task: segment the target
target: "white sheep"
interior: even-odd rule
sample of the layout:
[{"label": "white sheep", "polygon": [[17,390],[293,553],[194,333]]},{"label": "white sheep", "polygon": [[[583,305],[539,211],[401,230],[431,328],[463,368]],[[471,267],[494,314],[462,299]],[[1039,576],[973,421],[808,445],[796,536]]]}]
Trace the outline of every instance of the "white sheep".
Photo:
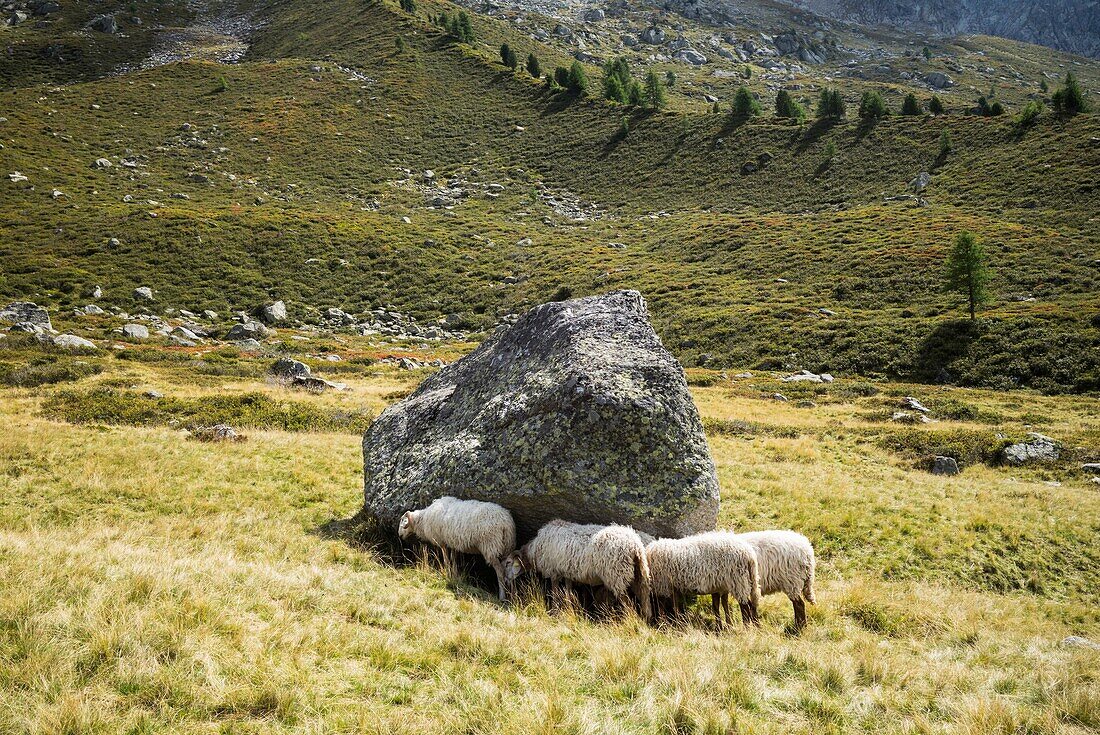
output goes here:
[{"label": "white sheep", "polygon": [[670,602],[673,615],[683,613],[685,595],[710,594],[716,622],[721,627],[720,605],[724,610],[725,622],[732,625],[728,602],[731,593],[739,604],[745,625],[756,621],[756,609],[760,595],[756,554],[748,544],[730,532],[714,531],[676,539],[658,539],[647,546],[646,550],[650,571],[651,589],[661,608]]},{"label": "white sheep", "polygon": [[453,567],[451,551],[462,553],[478,553],[491,565],[497,575],[499,600],[505,601],[507,586],[502,562],[514,551],[516,534],[514,519],[508,510],[497,504],[473,500],[461,500],[447,495],[436,500],[424,509],[405,512],[399,523],[398,533],[402,541],[412,536],[440,547],[447,567]]},{"label": "white sheep", "polygon": [[630,606],[628,591],[632,591],[640,603],[642,616],[647,620],[651,617],[650,606],[649,571],[644,545],[635,529],[619,525],[578,524],[554,519],[542,527],[533,539],[506,560],[506,577],[511,585],[524,571],[533,571],[548,579],[556,586],[564,582],[568,588],[573,582],[590,585],[598,585],[607,589],[624,610]]},{"label": "white sheep", "polygon": [[748,544],[756,554],[761,595],[785,593],[793,604],[795,630],[801,630],[807,622],[805,602],[816,604],[814,588],[816,560],[814,550],[809,540],[801,534],[786,529],[735,534],[737,538]]}]

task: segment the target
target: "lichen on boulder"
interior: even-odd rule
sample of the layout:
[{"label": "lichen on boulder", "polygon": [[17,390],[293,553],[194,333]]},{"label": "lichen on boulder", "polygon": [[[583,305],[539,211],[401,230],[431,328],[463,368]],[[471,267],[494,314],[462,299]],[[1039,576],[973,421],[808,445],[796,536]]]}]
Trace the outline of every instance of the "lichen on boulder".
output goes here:
[{"label": "lichen on boulder", "polygon": [[521,539],[533,535],[541,525],[555,518],[594,523],[625,523],[657,536],[679,536],[715,528],[720,496],[715,469],[681,366],[663,346],[650,324],[644,299],[636,291],[619,291],[603,295],[544,304],[527,312],[510,327],[501,327],[472,353],[426,379],[412,395],[384,410],[364,435],[365,512],[390,529],[405,510],[422,507],[443,495],[497,502],[513,511]]}]

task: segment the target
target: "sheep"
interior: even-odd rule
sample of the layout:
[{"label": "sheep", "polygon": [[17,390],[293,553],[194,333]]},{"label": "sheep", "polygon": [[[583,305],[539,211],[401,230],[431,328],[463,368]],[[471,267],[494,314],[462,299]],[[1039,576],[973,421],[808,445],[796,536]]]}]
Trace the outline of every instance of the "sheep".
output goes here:
[{"label": "sheep", "polygon": [[449,495],[434,501],[424,509],[405,512],[399,522],[399,537],[404,540],[412,536],[441,547],[446,567],[450,568],[453,562],[449,552],[479,553],[494,570],[497,575],[499,600],[505,602],[507,586],[504,573],[503,561],[514,551],[516,534],[514,519],[508,510],[497,504],[473,500],[461,500]]},{"label": "sheep", "polygon": [[815,579],[815,554],[811,542],[803,535],[790,530],[769,530],[756,532],[738,533],[736,537],[750,546],[756,554],[761,596],[783,592],[791,600],[794,611],[794,625],[796,632],[803,629],[807,621],[805,603],[817,604],[813,587]]},{"label": "sheep", "polygon": [[649,570],[644,546],[637,532],[628,526],[616,525],[577,524],[556,519],[543,526],[534,538],[513,554],[506,563],[506,577],[511,585],[524,571],[533,571],[549,579],[555,586],[563,582],[569,587],[573,582],[591,585],[602,585],[625,610],[630,604],[628,590],[632,591],[639,601],[643,618],[650,619]]},{"label": "sheep", "polygon": [[728,601],[731,593],[739,604],[744,625],[755,621],[760,593],[756,554],[748,544],[731,532],[714,531],[677,539],[659,539],[648,545],[646,550],[650,571],[650,586],[655,599],[671,601],[672,613],[678,614],[683,611],[684,604],[683,595],[710,594],[717,627],[722,627],[723,622],[719,612],[720,607],[724,609],[725,623],[732,624]]}]

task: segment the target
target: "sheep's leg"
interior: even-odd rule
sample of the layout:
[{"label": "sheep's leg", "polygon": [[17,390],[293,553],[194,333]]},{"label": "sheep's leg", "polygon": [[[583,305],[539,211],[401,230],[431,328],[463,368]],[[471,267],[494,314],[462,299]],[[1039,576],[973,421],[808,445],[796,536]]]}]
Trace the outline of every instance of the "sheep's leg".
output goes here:
[{"label": "sheep's leg", "polygon": [[722,629],[723,625],[720,612],[721,602],[721,595],[716,593],[711,595],[711,603],[712,609],[715,619],[716,628],[720,630]]},{"label": "sheep's leg", "polygon": [[498,597],[500,602],[505,602],[507,597],[506,590],[505,574],[503,566],[498,558],[490,561],[491,565],[495,571],[498,583]]},{"label": "sheep's leg", "polygon": [[796,632],[800,632],[806,626],[807,620],[805,603],[800,597],[791,599],[794,611],[794,627]]},{"label": "sheep's leg", "polygon": [[725,624],[732,627],[732,619],[729,606],[729,594],[724,592],[721,596],[721,603],[724,613]]}]

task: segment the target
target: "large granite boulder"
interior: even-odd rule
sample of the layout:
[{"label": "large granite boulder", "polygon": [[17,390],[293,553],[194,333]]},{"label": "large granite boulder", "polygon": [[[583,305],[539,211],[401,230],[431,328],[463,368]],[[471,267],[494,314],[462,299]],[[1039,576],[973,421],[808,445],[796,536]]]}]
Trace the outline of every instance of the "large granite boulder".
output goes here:
[{"label": "large granite boulder", "polygon": [[498,329],[474,352],[426,379],[412,395],[385,410],[364,435],[365,512],[393,529],[402,513],[447,495],[497,502],[513,511],[521,540],[529,537],[555,517],[580,522],[625,523],[657,536],[679,536],[714,528],[719,504],[718,483],[698,413],[691,399],[682,368],[664,348],[649,322],[645,302],[636,291],[621,291],[593,297],[546,304],[534,308],[509,327]]}]

